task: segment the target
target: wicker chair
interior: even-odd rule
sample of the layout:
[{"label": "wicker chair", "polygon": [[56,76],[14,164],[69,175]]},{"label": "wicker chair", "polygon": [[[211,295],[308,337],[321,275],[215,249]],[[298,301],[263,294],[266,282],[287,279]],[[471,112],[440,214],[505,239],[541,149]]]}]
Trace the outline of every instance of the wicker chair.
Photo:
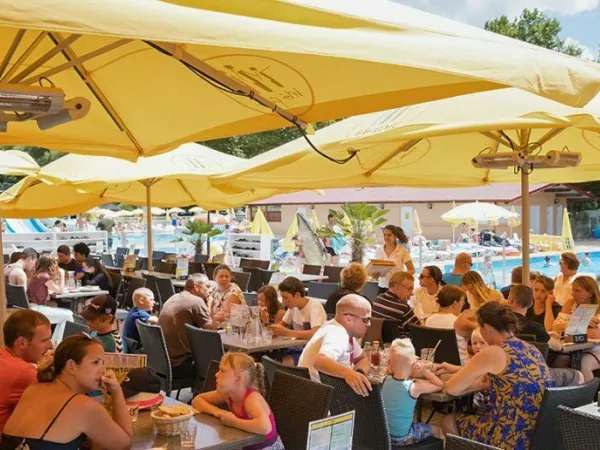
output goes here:
[{"label": "wicker chair", "polygon": [[499,450],[498,448],[460,437],[448,434],[450,435],[446,435],[446,444],[445,449],[448,450]]},{"label": "wicker chair", "polygon": [[195,376],[186,376],[185,378],[173,377],[173,370],[167,348],[162,328],[159,326],[147,324],[137,320],[136,323],[140,336],[141,342],[147,356],[147,366],[155,371],[161,379],[161,387],[169,397],[173,390],[177,390],[177,399],[179,396],[180,390],[189,387],[193,387],[195,382]]},{"label": "wicker chair", "polygon": [[302,272],[303,274],[314,275],[319,275],[321,274],[322,266],[318,265],[314,265],[306,264],[303,266],[303,270]]},{"label": "wicker chair", "polygon": [[563,443],[564,450],[588,450],[600,448],[600,417],[579,411],[560,405],[557,408],[558,421]]},{"label": "wicker chair", "polygon": [[337,266],[324,266],[324,270],[323,275],[328,277],[327,281],[331,283],[339,283],[341,279],[341,272],[344,268]]},{"label": "wicker chair", "polygon": [[186,332],[194,360],[197,378],[204,380],[209,369],[210,362],[214,360],[220,361],[225,352],[219,332],[200,329],[189,324],[185,324]]},{"label": "wicker chair", "polygon": [[[320,373],[319,375],[322,382],[335,388],[333,401],[330,409],[332,414],[335,415],[351,411],[356,411],[353,441],[353,449],[365,449],[392,450],[388,425],[381,392],[381,385],[372,385],[372,390],[368,397],[359,396],[348,386],[344,379],[333,377]],[[428,450],[442,450],[444,441],[434,438],[430,438],[417,444],[402,447],[403,450],[411,449]]]},{"label": "wicker chair", "polygon": [[558,429],[556,412],[559,405],[575,408],[592,402],[600,384],[600,379],[595,378],[579,386],[570,387],[550,388],[545,390],[542,402],[534,430],[530,447],[531,450],[540,450],[550,448],[560,450],[564,448],[563,441]]},{"label": "wicker chair", "polygon": [[272,385],[276,372],[283,372],[297,376],[301,378],[308,379],[310,380],[310,376],[308,368],[302,367],[298,367],[286,366],[280,363],[265,355],[261,357],[261,362],[265,368],[266,376],[270,385]]},{"label": "wicker chair", "polygon": [[64,328],[63,339],[71,336],[80,334],[84,332],[89,334],[90,330],[88,325],[81,324],[75,322],[67,321]]},{"label": "wicker chair", "polygon": [[203,392],[207,392],[216,390],[216,373],[218,372],[220,363],[219,361],[214,360],[210,361],[204,382],[203,388]]},{"label": "wicker chair", "polygon": [[268,402],[277,421],[277,430],[286,450],[305,450],[307,446],[307,434],[308,426],[311,421],[322,419],[327,417],[334,389],[330,386],[318,383],[283,372],[277,371],[274,375]]}]

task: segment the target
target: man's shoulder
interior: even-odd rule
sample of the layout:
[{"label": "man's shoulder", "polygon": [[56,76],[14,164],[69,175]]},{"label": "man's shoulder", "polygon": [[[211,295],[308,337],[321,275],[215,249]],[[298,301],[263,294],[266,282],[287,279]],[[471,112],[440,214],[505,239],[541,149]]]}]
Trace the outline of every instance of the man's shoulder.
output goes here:
[{"label": "man's shoulder", "polygon": [[14,381],[21,379],[28,379],[36,376],[37,372],[34,366],[31,364],[18,357],[14,356],[7,351],[5,347],[0,350],[0,364],[3,368],[1,372],[3,377],[7,377]]}]

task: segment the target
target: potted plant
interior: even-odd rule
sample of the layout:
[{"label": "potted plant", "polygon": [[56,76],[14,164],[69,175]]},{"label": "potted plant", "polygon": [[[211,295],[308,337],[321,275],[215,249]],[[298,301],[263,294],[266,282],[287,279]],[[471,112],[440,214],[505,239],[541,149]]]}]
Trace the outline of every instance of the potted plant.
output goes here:
[{"label": "potted plant", "polygon": [[[351,243],[351,261],[356,262],[363,263],[365,251],[365,245],[376,243],[375,228],[386,222],[385,215],[390,211],[365,203],[358,203],[354,204],[346,204],[341,206],[341,211],[330,209],[329,213],[335,217],[342,235]],[[329,238],[338,236],[340,234],[326,227],[323,227],[318,230],[318,235],[323,238]]]},{"label": "potted plant", "polygon": [[218,229],[212,224],[206,223],[199,221],[190,221],[185,224],[186,229],[181,232],[183,236],[176,238],[174,242],[188,242],[195,246],[195,259],[198,259],[199,255],[202,255],[202,251],[203,245],[206,240],[218,235],[222,234],[222,231]]}]

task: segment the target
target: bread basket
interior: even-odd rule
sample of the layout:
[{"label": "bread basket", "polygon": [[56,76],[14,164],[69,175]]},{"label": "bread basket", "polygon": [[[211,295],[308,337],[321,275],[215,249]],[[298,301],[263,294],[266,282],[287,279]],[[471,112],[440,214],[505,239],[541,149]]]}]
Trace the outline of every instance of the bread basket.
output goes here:
[{"label": "bread basket", "polygon": [[151,417],[156,433],[165,436],[175,436],[180,435],[183,430],[187,429],[190,419],[194,415],[194,411],[190,409],[190,412],[184,415],[173,417],[167,415],[163,415],[159,410],[153,410],[151,413]]}]

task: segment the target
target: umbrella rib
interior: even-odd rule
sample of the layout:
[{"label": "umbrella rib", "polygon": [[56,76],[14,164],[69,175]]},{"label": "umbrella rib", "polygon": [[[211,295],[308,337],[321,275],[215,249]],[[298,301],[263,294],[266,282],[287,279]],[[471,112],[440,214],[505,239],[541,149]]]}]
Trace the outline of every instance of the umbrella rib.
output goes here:
[{"label": "umbrella rib", "polygon": [[552,139],[565,130],[565,128],[556,128],[549,131],[539,139],[536,141],[539,145],[543,145]]},{"label": "umbrella rib", "polygon": [[231,78],[224,73],[212,67],[184,50],[182,46],[170,43],[144,41],[151,47],[173,58],[182,62],[186,67],[190,68],[209,83],[215,87],[231,94],[244,96],[256,102],[269,109],[288,121],[304,130],[308,127],[308,124],[297,116],[280,107],[276,104],[239,82]]},{"label": "umbrella rib", "polygon": [[2,78],[0,82],[4,83],[16,72],[21,65],[30,55],[34,51],[44,38],[47,34],[47,32],[41,32],[17,60],[11,68]]},{"label": "umbrella rib", "polygon": [[509,142],[505,140],[498,134],[488,131],[483,131],[479,133],[499,143],[512,150],[513,148]]},{"label": "umbrella rib", "polygon": [[32,63],[25,69],[10,80],[9,83],[18,83],[24,78],[36,70],[46,62],[53,58],[56,55],[66,49],[74,42],[82,36],[77,34],[72,34],[61,42]]},{"label": "umbrella rib", "polygon": [[[82,64],[74,64],[73,69],[82,80],[95,97],[118,128],[121,131],[125,133],[131,142],[136,148],[141,157],[143,154],[143,149],[131,131],[126,125],[102,91],[90,75]],[[65,48],[61,52],[67,61],[77,60],[77,56],[71,48]],[[56,46],[61,42],[62,38],[59,33],[49,33],[49,36],[54,42]]]},{"label": "umbrella rib", "polygon": [[12,42],[10,47],[5,56],[0,66],[0,76],[1,78],[4,71],[8,65],[20,43],[25,33],[25,30],[19,29]]},{"label": "umbrella rib", "polygon": [[185,184],[181,179],[177,179],[178,182],[182,188],[190,198],[194,204],[198,204],[197,200],[196,199],[187,188],[185,185]]},{"label": "umbrella rib", "polygon": [[410,140],[395,150],[387,156],[380,162],[364,174],[368,177],[372,176],[373,173],[378,170],[392,159],[401,153],[407,152],[422,140],[420,139],[413,139],[415,140]]},{"label": "umbrella rib", "polygon": [[99,48],[91,52],[74,59],[40,74],[29,78],[20,83],[29,85],[36,82],[42,78],[51,76],[64,71],[76,65],[80,65],[84,62],[108,52],[126,44],[132,41],[128,39],[121,39]]}]

